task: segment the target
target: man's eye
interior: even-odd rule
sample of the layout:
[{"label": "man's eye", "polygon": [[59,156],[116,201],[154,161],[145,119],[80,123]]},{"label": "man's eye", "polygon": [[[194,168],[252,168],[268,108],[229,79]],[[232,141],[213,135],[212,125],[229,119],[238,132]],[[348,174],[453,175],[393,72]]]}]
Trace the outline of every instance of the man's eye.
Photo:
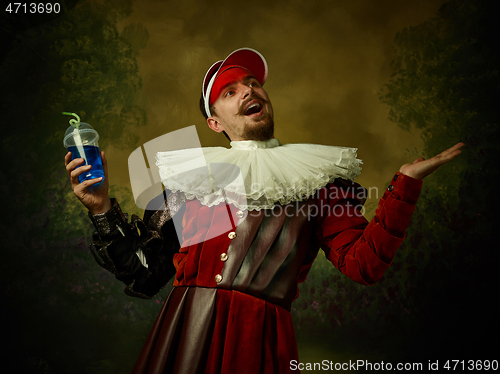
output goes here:
[{"label": "man's eye", "polygon": [[228,91],[223,95],[226,97],[230,96],[234,94],[234,91],[230,90]]}]

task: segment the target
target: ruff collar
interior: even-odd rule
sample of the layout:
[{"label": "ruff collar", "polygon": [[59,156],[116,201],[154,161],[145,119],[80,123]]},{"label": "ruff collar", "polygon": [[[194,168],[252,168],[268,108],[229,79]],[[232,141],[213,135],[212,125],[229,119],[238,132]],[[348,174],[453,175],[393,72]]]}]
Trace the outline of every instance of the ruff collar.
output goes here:
[{"label": "ruff collar", "polygon": [[230,142],[231,148],[218,147],[196,148],[157,153],[156,160],[162,182],[166,188],[173,192],[182,191],[188,200],[197,199],[204,205],[213,206],[225,201],[235,205],[240,209],[249,211],[273,208],[276,203],[284,205],[294,201],[303,201],[310,197],[319,189],[339,178],[353,180],[360,174],[362,161],[357,159],[356,148],[352,148],[309,144],[290,144],[282,145],[276,138],[265,141],[246,140]]}]

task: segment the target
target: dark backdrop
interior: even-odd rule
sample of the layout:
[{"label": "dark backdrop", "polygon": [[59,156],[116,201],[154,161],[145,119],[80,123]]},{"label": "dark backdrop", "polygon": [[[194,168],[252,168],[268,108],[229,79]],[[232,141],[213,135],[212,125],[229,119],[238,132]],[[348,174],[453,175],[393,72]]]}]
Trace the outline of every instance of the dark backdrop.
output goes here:
[{"label": "dark backdrop", "polygon": [[[68,124],[61,111],[74,111],[99,131],[101,148],[109,155],[112,196],[118,197],[125,212],[141,213],[132,200],[126,158],[138,145],[170,131],[196,124],[203,146],[227,145],[225,138],[208,130],[196,108],[205,69],[241,46],[255,47],[267,57],[271,72],[266,86],[276,109],[277,135],[282,143],[307,142],[358,147],[365,166],[358,183],[383,190],[400,165],[421,155],[429,157],[462,140],[467,146],[459,158],[426,179],[408,237],[382,281],[371,287],[359,286],[343,276],[320,254],[292,309],[302,362],[365,360],[373,362],[421,362],[425,365],[431,360],[499,359],[492,342],[499,330],[495,315],[496,225],[498,161],[498,57],[494,17],[498,10],[488,1],[353,1],[256,1],[252,2],[206,1],[76,1],[62,1],[60,14],[2,13],[0,82],[2,136],[0,182],[3,213],[0,222],[3,256],[0,266],[4,339],[8,346],[4,362],[11,372],[56,373],[129,373],[169,288],[154,300],[133,299],[123,294],[123,286],[95,263],[88,249],[92,228],[84,209],[72,195],[64,168],[62,139]],[[372,218],[380,192],[367,201],[367,218]]]}]

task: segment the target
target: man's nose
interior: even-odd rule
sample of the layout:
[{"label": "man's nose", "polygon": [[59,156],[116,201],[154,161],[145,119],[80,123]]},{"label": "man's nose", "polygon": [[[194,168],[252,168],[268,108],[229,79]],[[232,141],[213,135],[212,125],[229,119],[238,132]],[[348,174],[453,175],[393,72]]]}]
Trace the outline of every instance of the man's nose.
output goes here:
[{"label": "man's nose", "polygon": [[243,99],[247,98],[253,91],[253,88],[249,86],[244,85],[243,89],[242,90],[243,95]]}]

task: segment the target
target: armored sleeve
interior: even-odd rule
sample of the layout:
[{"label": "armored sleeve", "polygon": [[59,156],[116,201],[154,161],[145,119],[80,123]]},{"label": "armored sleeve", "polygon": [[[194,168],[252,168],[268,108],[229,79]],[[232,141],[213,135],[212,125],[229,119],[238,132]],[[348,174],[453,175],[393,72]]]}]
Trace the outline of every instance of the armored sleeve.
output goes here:
[{"label": "armored sleeve", "polygon": [[[117,279],[125,283],[126,287],[124,291],[128,295],[147,299],[155,297],[159,292],[175,274],[175,268],[172,261],[174,254],[179,251],[180,245],[173,218],[176,213],[182,215],[185,208],[185,199],[183,194],[166,192],[153,200],[146,209],[142,220],[134,214],[128,223],[128,215],[123,213],[116,199],[111,199],[112,207],[108,212],[89,216],[96,230],[93,235],[93,241],[90,246],[91,252],[100,266],[113,273]],[[151,206],[161,206],[161,209],[153,210]],[[161,204],[157,204],[159,199],[163,200]]]}]

